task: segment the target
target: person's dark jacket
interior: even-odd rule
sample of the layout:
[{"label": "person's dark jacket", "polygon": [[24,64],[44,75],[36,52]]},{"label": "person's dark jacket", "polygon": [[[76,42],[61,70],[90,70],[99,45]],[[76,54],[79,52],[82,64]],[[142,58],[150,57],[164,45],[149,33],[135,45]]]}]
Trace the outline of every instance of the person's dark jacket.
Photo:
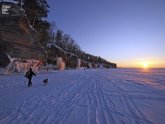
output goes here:
[{"label": "person's dark jacket", "polygon": [[30,70],[26,72],[25,77],[30,78],[32,78],[34,74],[35,77],[36,75],[30,68]]},{"label": "person's dark jacket", "polygon": [[32,75],[36,76],[36,74],[31,70],[30,69],[30,73],[28,77],[31,78],[34,76]]}]

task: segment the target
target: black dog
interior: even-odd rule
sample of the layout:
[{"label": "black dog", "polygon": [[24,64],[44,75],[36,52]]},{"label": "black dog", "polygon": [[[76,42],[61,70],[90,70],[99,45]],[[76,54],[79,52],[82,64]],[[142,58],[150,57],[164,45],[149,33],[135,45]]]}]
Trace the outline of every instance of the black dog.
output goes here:
[{"label": "black dog", "polygon": [[43,80],[44,86],[48,84],[48,78],[47,78]]}]

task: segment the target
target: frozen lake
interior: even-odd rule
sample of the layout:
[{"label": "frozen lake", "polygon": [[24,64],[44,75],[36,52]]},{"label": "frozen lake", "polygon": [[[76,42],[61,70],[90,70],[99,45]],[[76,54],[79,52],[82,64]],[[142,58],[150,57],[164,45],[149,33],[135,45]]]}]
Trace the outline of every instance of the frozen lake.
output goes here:
[{"label": "frozen lake", "polygon": [[[74,70],[60,71],[42,74],[37,74],[37,76],[33,78],[33,86],[29,88],[27,86],[27,79],[25,79],[23,74],[0,75],[0,124],[165,124],[165,69],[118,69],[97,69],[95,70]],[[43,87],[42,80],[46,78],[50,79],[48,85],[44,86]]]}]

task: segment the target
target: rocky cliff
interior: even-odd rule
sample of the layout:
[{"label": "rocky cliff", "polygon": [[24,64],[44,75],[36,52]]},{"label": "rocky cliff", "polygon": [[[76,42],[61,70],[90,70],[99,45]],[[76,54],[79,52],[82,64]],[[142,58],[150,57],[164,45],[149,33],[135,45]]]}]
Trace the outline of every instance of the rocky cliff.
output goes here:
[{"label": "rocky cliff", "polygon": [[42,63],[46,63],[47,60],[48,64],[56,65],[58,69],[61,68],[63,69],[64,67],[69,68],[81,68],[79,67],[94,68],[102,67],[109,68],[115,68],[118,66],[114,63],[111,63],[99,57],[93,56],[92,55],[83,53],[83,54],[74,53],[65,50],[56,45],[48,47],[47,52],[47,54],[38,42],[38,38],[36,30],[33,29],[29,23],[25,13],[23,9],[21,7],[14,3],[10,2],[0,2],[0,69],[5,67],[5,72],[7,73],[11,71],[12,69],[12,73],[14,71],[18,72],[25,71],[30,67],[37,71]]},{"label": "rocky cliff", "polygon": [[57,58],[60,57],[63,61],[65,64],[65,68],[79,68],[83,67],[88,68],[117,68],[117,65],[114,63],[109,62],[105,60],[100,57],[94,56],[89,54],[85,54],[85,53],[81,55],[79,55],[75,53],[76,54],[69,52],[68,52],[59,47],[55,45],[50,45],[47,51],[48,60],[48,64],[51,64],[56,65],[57,61]]},{"label": "rocky cliff", "polygon": [[15,4],[10,2],[0,2],[0,58],[1,56],[0,63],[0,67],[4,67],[8,65],[10,62],[10,58],[7,56],[9,56],[12,58],[30,59],[34,59],[42,61],[45,61],[46,56],[45,52],[39,44],[38,41],[37,33],[29,24],[25,14],[22,8]]}]

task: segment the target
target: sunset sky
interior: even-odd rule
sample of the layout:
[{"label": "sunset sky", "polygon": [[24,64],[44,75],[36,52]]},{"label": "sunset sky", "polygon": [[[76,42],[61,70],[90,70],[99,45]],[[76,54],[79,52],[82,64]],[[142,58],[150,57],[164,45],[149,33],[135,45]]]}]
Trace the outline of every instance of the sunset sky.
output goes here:
[{"label": "sunset sky", "polygon": [[100,56],[109,61],[117,63],[118,67],[141,67],[145,66],[150,67],[165,67],[165,0],[48,0],[50,5],[50,11],[48,19],[55,22],[58,28],[64,31],[64,33],[69,34],[75,39],[82,49],[88,53],[98,56]]}]

